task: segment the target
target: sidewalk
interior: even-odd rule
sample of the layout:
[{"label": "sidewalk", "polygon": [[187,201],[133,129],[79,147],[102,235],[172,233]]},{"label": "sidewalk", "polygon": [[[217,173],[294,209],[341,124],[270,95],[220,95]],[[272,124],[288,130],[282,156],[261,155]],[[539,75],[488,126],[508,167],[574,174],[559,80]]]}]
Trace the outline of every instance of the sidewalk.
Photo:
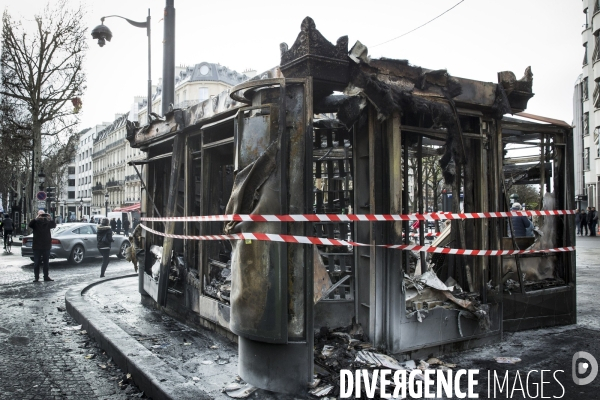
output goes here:
[{"label": "sidewalk", "polygon": [[[231,399],[222,390],[229,385],[237,383],[237,345],[210,330],[195,330],[158,311],[143,306],[140,301],[137,274],[97,281],[91,285],[82,285],[66,293],[67,310],[101,345],[123,371],[131,373],[137,386],[153,399]],[[487,387],[487,371],[508,372],[513,376],[517,371],[544,370],[564,370],[561,380],[566,390],[566,398],[596,394],[600,386],[600,378],[588,386],[575,386],[571,378],[571,358],[575,352],[584,350],[600,358],[600,312],[597,301],[600,284],[600,237],[577,237],[578,323],[574,325],[505,334],[503,342],[441,357],[445,362],[456,363],[459,368],[480,369],[480,387]],[[294,397],[258,390],[248,398],[290,400]],[[518,357],[522,360],[515,365],[497,364],[494,357]],[[561,387],[547,387],[544,395],[561,395]],[[487,398],[487,393],[481,392],[479,398]]]},{"label": "sidewalk", "polygon": [[[131,374],[136,385],[151,399],[215,399],[222,400],[231,398],[221,391],[226,387],[244,386],[237,381],[237,345],[220,335],[208,330],[197,331],[156,310],[141,305],[137,275],[100,280],[90,285],[82,285],[66,293],[67,310],[100,345],[121,369]],[[257,390],[251,398],[257,399],[293,399],[293,397]]]}]

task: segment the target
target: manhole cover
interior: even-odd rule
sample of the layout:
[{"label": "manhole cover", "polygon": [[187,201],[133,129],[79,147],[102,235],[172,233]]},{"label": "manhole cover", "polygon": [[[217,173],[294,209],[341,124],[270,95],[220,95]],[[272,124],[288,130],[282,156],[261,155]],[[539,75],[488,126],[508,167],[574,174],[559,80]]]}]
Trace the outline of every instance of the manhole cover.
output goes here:
[{"label": "manhole cover", "polygon": [[13,345],[24,346],[28,345],[30,341],[30,339],[26,337],[13,336],[8,338],[8,342]]}]

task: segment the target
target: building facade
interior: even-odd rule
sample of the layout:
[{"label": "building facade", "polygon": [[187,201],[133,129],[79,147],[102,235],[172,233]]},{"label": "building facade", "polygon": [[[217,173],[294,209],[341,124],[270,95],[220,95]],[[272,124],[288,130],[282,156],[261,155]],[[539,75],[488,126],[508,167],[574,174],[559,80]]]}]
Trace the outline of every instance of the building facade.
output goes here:
[{"label": "building facade", "polygon": [[598,208],[598,199],[600,195],[600,148],[598,144],[600,129],[600,3],[596,0],[583,0],[582,4],[585,20],[582,35],[582,42],[584,49],[582,72],[575,86],[574,99],[574,143],[576,155],[580,160],[575,163],[576,194],[579,207],[593,206]]},{"label": "building facade", "polygon": [[[175,98],[175,103],[172,107],[183,109],[199,103],[209,98],[213,98],[222,92],[257,75],[255,70],[247,70],[242,73],[230,69],[217,63],[202,62],[193,66],[176,66]],[[162,85],[160,80],[159,84],[153,89],[152,110],[154,113],[159,114],[162,106],[161,96],[162,90]],[[140,108],[138,119],[139,125],[145,125],[148,123],[146,106]]]},{"label": "building facade", "polygon": [[118,114],[113,122],[98,133],[93,142],[93,152],[92,156],[93,174],[93,184],[91,188],[92,196],[91,215],[104,215],[113,209],[123,205],[125,197],[124,183],[125,177],[126,152],[125,129],[126,123],[129,113],[124,114]]}]

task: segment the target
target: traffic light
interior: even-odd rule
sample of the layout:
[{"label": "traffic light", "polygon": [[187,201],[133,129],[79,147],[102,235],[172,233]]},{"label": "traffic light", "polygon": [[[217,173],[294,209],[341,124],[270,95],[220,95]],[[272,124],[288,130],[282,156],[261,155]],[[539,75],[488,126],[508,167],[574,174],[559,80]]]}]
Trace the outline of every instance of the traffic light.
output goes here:
[{"label": "traffic light", "polygon": [[56,188],[54,187],[47,187],[46,192],[48,201],[56,201]]}]

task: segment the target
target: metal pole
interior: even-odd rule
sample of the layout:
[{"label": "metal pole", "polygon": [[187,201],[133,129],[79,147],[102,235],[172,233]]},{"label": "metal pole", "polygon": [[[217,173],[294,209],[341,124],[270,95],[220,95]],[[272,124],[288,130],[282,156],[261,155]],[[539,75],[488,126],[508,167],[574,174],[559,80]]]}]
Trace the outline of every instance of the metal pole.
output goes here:
[{"label": "metal pole", "polygon": [[174,0],[166,0],[166,5],[164,11],[164,31],[163,64],[162,100],[162,116],[166,115],[169,110],[169,106],[174,103],[175,57],[175,17]]},{"label": "metal pole", "polygon": [[152,90],[151,67],[151,30],[150,21],[151,23],[150,9],[148,9],[148,15],[146,24],[147,24],[148,49],[148,91],[147,96],[148,94],[148,100],[147,111],[148,121],[150,121],[150,116],[152,112]]}]

